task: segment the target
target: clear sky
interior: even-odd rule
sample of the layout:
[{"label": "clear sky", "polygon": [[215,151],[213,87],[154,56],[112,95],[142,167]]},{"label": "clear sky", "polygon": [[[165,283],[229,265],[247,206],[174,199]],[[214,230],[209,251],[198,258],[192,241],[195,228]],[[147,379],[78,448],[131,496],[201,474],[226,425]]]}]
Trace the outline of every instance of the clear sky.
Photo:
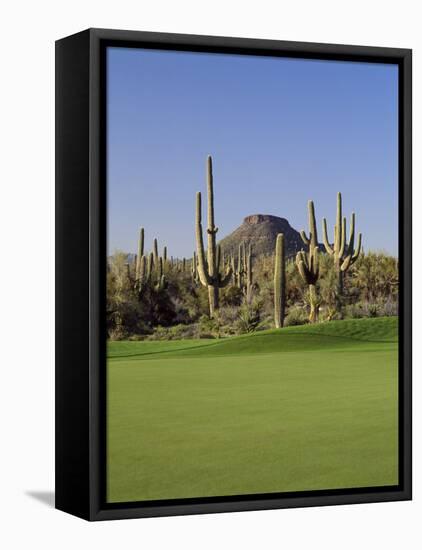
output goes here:
[{"label": "clear sky", "polygon": [[205,163],[207,154],[213,155],[216,222],[220,239],[239,226],[246,215],[260,213],[286,217],[295,229],[307,228],[307,199],[314,199],[320,239],[322,217],[327,217],[331,238],[335,213],[337,191],[342,191],[344,211],[348,218],[353,210],[357,216],[357,230],[362,232],[364,249],[397,253],[398,227],[398,68],[391,65],[133,49],[108,48],[107,119],[108,249],[136,252],[138,228],[144,225],[147,249],[151,248],[153,237],[168,246],[169,255],[190,257],[195,247],[194,230],[195,192],[201,190],[206,195]]}]

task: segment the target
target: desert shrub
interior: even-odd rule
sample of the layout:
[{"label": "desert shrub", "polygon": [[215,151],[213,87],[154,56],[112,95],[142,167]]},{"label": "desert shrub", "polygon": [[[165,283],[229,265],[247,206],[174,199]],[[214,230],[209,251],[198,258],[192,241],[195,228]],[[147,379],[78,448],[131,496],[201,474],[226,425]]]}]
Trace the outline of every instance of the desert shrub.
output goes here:
[{"label": "desert shrub", "polygon": [[373,252],[361,255],[356,263],[351,270],[351,277],[349,277],[348,284],[358,289],[362,301],[373,302],[397,297],[398,291],[398,263],[397,259],[381,252],[377,253]]},{"label": "desert shrub", "polygon": [[294,306],[289,309],[284,321],[284,326],[294,326],[303,325],[308,323],[308,315],[305,308],[302,306]]},{"label": "desert shrub", "polygon": [[379,304],[372,302],[362,301],[364,302],[358,302],[354,304],[350,304],[345,307],[345,318],[360,318],[375,317],[379,316],[379,310],[380,312]]},{"label": "desert shrub", "polygon": [[199,321],[200,338],[221,338],[224,334],[223,325],[221,321],[218,317],[218,315],[211,319],[206,315],[202,315]]},{"label": "desert shrub", "polygon": [[148,340],[176,340],[197,338],[199,337],[196,325],[192,324],[187,325],[185,324],[179,324],[168,327],[156,326],[152,334],[147,337]]},{"label": "desert shrub", "polygon": [[237,319],[235,325],[238,334],[243,334],[250,333],[255,331],[259,328],[261,319],[260,316],[260,309],[259,304],[255,302],[251,304],[245,303],[240,307],[237,315]]}]

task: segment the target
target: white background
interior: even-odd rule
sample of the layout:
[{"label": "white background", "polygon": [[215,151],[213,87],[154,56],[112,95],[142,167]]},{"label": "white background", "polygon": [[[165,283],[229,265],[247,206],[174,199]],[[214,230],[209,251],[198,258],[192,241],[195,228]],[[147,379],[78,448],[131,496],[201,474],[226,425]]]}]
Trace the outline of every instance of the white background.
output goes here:
[{"label": "white background", "polygon": [[[54,393],[54,249],[54,40],[89,27],[113,28],[414,48],[414,201],[420,207],[421,192],[418,185],[421,175],[420,153],[422,44],[421,17],[417,7],[420,2],[408,0],[360,0],[256,1],[204,0],[130,1],[126,0],[18,1],[2,4],[0,47],[0,239],[1,247],[0,288],[1,364],[0,391],[0,545],[5,549],[24,548],[144,548],[148,549],[269,548],[356,549],[421,548],[421,462],[420,348],[415,350],[414,365],[415,482],[413,502],[376,504],[142,520],[130,520],[90,524],[57,511],[47,505],[54,487]],[[420,254],[421,215],[415,215],[415,250]],[[421,311],[421,292],[415,286],[415,312]],[[415,256],[415,280],[419,282],[420,258]],[[415,323],[415,337],[420,331],[420,323]]]}]

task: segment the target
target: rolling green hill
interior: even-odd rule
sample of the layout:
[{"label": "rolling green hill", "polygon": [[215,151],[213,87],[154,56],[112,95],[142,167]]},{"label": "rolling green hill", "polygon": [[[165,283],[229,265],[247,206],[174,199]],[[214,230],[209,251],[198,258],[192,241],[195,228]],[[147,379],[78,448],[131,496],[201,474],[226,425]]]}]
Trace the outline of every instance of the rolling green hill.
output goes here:
[{"label": "rolling green hill", "polygon": [[342,488],[395,485],[398,478],[397,386],[398,372],[397,320],[392,318],[331,322],[312,326],[294,327],[221,340],[156,342],[110,342],[107,372],[107,495],[110,502]]},{"label": "rolling green hill", "polygon": [[262,331],[242,336],[215,340],[192,340],[135,342],[131,341],[113,342],[108,343],[108,357],[116,359],[139,358],[143,356],[150,358],[164,354],[176,357],[221,355],[234,354],[249,354],[303,350],[315,350],[327,347],[336,348],[359,345],[363,342],[389,342],[393,343],[398,341],[398,324],[396,316],[386,318],[374,318],[327,322],[314,325],[307,325]]}]

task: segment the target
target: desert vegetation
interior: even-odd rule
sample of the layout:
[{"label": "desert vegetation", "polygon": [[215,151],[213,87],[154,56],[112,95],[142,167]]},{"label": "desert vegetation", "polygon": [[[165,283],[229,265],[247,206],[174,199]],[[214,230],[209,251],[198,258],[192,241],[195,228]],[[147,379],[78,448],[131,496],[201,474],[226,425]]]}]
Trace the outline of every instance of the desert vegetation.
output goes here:
[{"label": "desert vegetation", "polygon": [[[206,164],[207,186],[207,223],[204,231],[202,216],[202,196],[200,191],[196,195],[195,234],[191,238],[196,244],[196,249],[190,258],[171,257],[171,246],[160,247],[156,238],[152,238],[150,251],[145,247],[147,232],[142,226],[139,230],[138,245],[136,256],[128,251],[115,251],[107,260],[107,323],[108,337],[113,340],[168,340],[198,338],[218,338],[249,333],[267,329],[338,320],[397,315],[398,301],[398,260],[383,252],[364,252],[362,245],[362,235],[355,236],[356,215],[352,212],[348,239],[346,219],[343,215],[342,195],[338,192],[333,241],[329,239],[326,219],[321,220],[323,243],[318,240],[316,209],[312,199],[308,203],[309,232],[301,231],[302,248],[297,251],[297,243],[288,249],[289,234],[277,232],[272,250],[263,252],[261,243],[250,234],[248,240],[225,239],[217,241],[218,230],[214,208],[214,189],[212,159],[208,156]],[[259,222],[259,215],[249,217],[253,223]]]}]

